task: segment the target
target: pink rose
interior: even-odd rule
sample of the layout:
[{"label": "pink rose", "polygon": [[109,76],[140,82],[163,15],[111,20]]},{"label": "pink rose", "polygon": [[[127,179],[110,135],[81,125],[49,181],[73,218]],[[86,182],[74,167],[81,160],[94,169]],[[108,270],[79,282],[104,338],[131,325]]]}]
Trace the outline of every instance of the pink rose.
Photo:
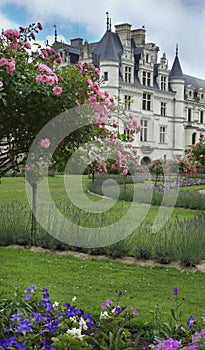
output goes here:
[{"label": "pink rose", "polygon": [[18,42],[16,38],[14,38],[11,43],[10,45],[10,49],[13,50],[17,50],[18,48]]},{"label": "pink rose", "polygon": [[60,96],[62,93],[62,88],[58,86],[55,86],[53,89],[53,94],[57,96]]},{"label": "pink rose", "polygon": [[40,63],[38,67],[38,70],[41,71],[45,72],[49,74],[52,74],[53,73],[52,69],[47,66],[47,65]]},{"label": "pink rose", "polygon": [[8,65],[9,61],[8,63],[8,59],[4,58],[1,58],[0,61],[0,66],[3,66]]},{"label": "pink rose", "polygon": [[9,29],[5,31],[4,30],[3,35],[10,39],[19,38],[20,36],[20,34],[17,30]]},{"label": "pink rose", "polygon": [[9,74],[13,74],[13,73],[15,69],[15,59],[12,57],[10,58],[11,60],[12,61],[8,63],[7,68],[7,73]]}]

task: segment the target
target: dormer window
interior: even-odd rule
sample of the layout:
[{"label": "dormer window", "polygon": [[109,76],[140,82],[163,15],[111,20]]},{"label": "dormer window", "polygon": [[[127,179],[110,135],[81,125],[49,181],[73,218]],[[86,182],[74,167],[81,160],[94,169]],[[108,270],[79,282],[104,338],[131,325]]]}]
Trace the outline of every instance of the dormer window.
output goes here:
[{"label": "dormer window", "polygon": [[125,82],[130,83],[131,83],[131,67],[127,66],[125,66]]},{"label": "dormer window", "polygon": [[204,94],[202,92],[201,96],[201,100],[204,100]]},{"label": "dormer window", "polygon": [[192,91],[189,91],[189,98],[192,98]]},{"label": "dormer window", "polygon": [[150,59],[149,54],[146,54],[145,57],[145,62],[148,63],[150,62]]},{"label": "dormer window", "polygon": [[142,80],[142,84],[145,86],[151,86],[151,73],[149,72],[143,71]]},{"label": "dormer window", "polygon": [[161,76],[161,85],[160,83],[161,90],[166,91],[167,77],[165,76]]}]

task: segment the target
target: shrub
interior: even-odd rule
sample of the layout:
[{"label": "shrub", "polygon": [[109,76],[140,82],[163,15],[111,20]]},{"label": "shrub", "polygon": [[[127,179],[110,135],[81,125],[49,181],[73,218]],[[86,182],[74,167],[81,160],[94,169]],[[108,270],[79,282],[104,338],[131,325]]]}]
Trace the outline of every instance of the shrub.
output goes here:
[{"label": "shrub", "polygon": [[110,246],[108,246],[104,248],[105,252],[105,255],[109,257],[114,259],[119,258],[121,258],[127,256],[129,252],[129,248],[125,240],[122,240]]},{"label": "shrub", "polygon": [[135,250],[135,258],[138,259],[145,259],[145,260],[153,258],[152,257],[152,250],[150,246],[149,245],[141,244],[137,246]]}]

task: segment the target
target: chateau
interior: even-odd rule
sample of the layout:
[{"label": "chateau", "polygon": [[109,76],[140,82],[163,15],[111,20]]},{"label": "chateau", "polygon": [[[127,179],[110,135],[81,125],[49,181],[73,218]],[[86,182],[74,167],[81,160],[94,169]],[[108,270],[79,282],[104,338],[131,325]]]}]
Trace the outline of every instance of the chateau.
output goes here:
[{"label": "chateau", "polygon": [[[200,136],[205,134],[205,80],[184,74],[182,70],[177,47],[175,58],[170,70],[168,66],[168,61],[165,53],[158,59],[159,47],[154,43],[146,42],[146,28],[132,29],[132,25],[127,23],[115,25],[115,32],[112,31],[111,22],[107,13],[107,30],[99,42],[89,43],[80,38],[72,39],[70,45],[58,41],[56,29],[54,46],[61,55],[63,65],[74,64],[78,61],[92,63],[100,69],[101,90],[108,90],[111,95],[119,97],[125,104],[125,108],[132,113],[139,119],[142,126],[141,133],[136,135],[134,144],[139,150],[141,164],[147,164],[152,160],[159,158],[163,160],[183,157],[187,147],[198,142]],[[123,127],[121,124],[121,133]]]}]

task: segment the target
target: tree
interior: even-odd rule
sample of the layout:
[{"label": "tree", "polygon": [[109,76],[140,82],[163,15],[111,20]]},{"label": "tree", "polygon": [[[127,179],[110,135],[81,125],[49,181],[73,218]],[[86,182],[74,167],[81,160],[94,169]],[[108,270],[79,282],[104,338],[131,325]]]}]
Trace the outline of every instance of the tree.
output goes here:
[{"label": "tree", "polygon": [[[19,30],[5,30],[0,37],[0,106],[1,111],[0,120],[0,177],[10,170],[19,171],[26,166],[27,178],[33,190],[33,216],[32,221],[33,243],[35,243],[36,222],[35,217],[37,184],[41,177],[42,162],[51,162],[49,151],[50,146],[55,139],[55,133],[52,134],[53,140],[44,135],[36,141],[37,136],[48,122],[54,120],[56,116],[76,106],[88,105],[88,112],[92,117],[92,122],[78,128],[78,119],[74,117],[71,122],[77,126],[71,134],[62,138],[52,155],[52,163],[63,168],[70,156],[79,146],[91,140],[95,142],[101,140],[104,147],[104,140],[115,142],[115,139],[123,139],[122,135],[113,133],[113,128],[118,126],[113,120],[113,113],[119,112],[119,108],[113,97],[107,92],[101,92],[98,82],[99,70],[88,63],[83,64],[79,62],[76,66],[58,67],[62,57],[52,48],[41,49],[39,45],[36,52],[32,51],[30,42],[42,27],[40,23],[33,23],[27,28],[19,27]],[[140,129],[137,119],[131,115],[127,117],[123,111],[122,116],[126,128],[129,128],[131,134]],[[121,149],[117,167],[123,171],[124,176],[127,172],[126,167],[131,156],[121,154],[125,151]],[[37,142],[36,152],[28,157],[33,143]],[[62,125],[55,124],[52,129],[58,133]],[[100,158],[100,155],[96,154],[96,159]],[[71,120],[66,120],[68,124]]]}]

